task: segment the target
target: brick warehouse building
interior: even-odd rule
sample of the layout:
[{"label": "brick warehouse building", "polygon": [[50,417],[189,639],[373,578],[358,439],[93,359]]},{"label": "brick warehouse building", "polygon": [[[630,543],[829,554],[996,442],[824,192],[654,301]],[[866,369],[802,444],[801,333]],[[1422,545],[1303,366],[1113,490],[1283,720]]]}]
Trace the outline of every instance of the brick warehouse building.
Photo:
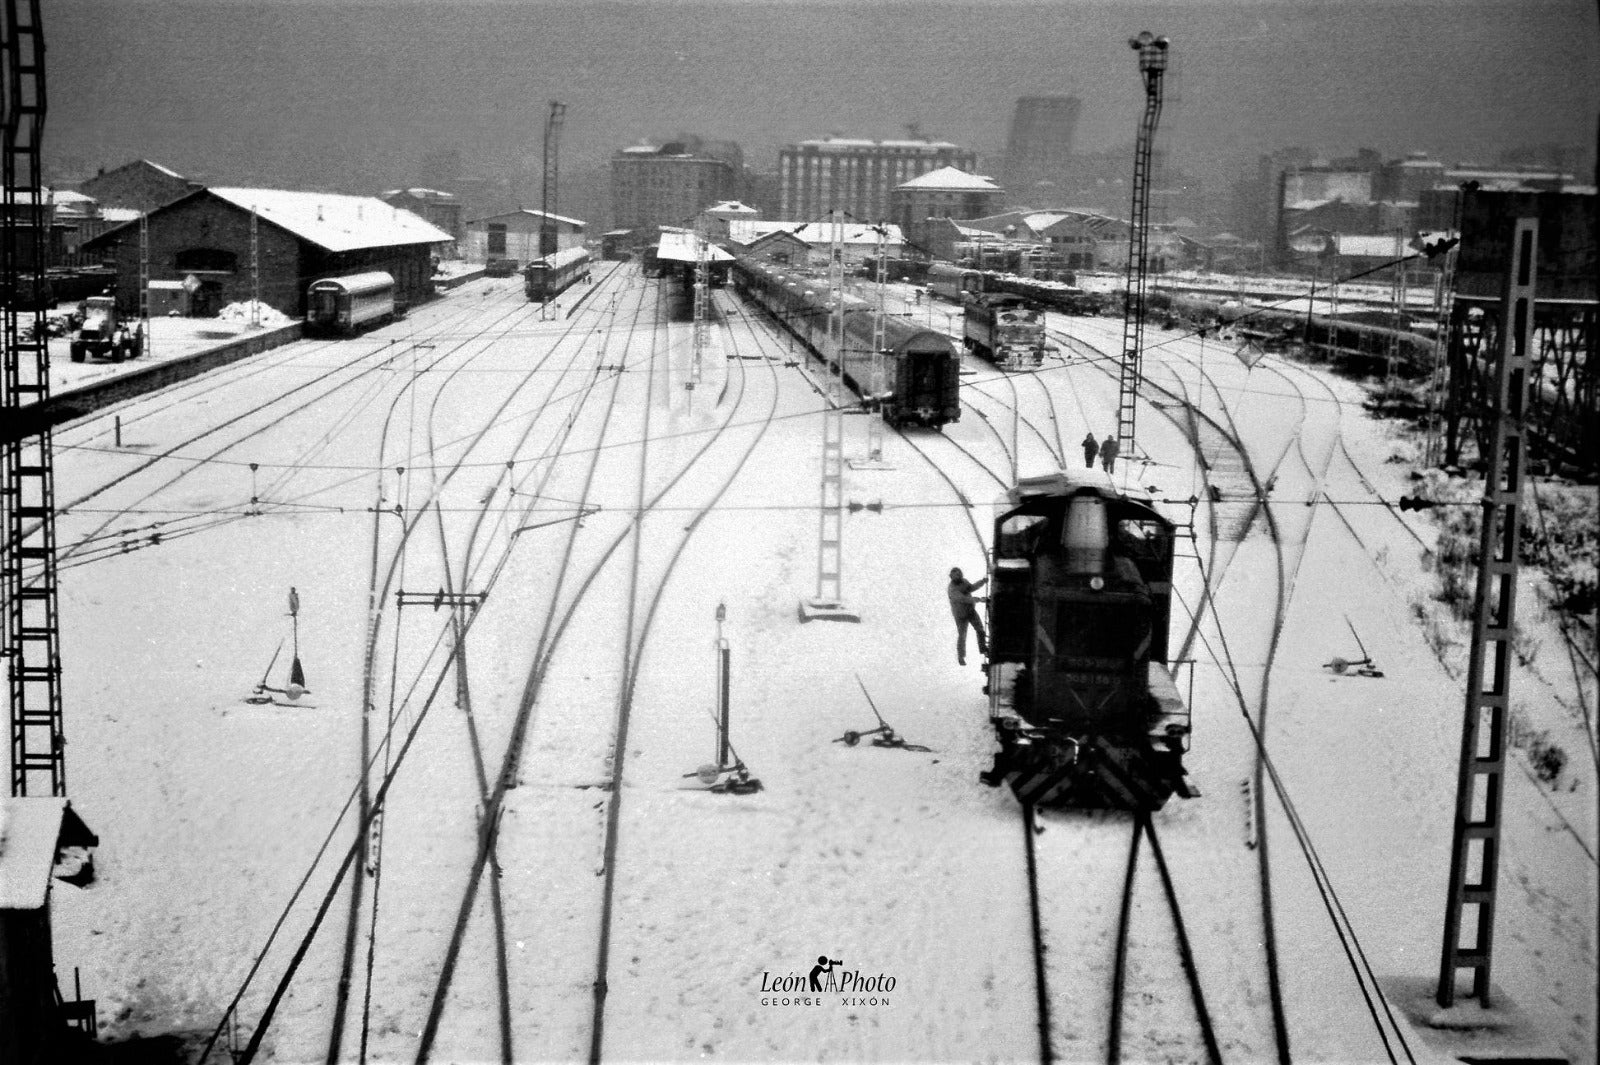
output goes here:
[{"label": "brick warehouse building", "polygon": [[95,176],[81,182],[77,190],[97,202],[101,207],[125,208],[144,212],[173,201],[201,187],[202,183],[191,180],[164,166],[142,158],[109,170],[101,168]]},{"label": "brick warehouse building", "polygon": [[[432,296],[432,254],[436,247],[451,240],[451,235],[411,213],[370,197],[264,189],[212,188],[198,190],[148,214],[150,281],[184,281],[191,289],[191,310],[197,316],[213,315],[226,305],[251,299],[258,281],[252,269],[251,232],[252,210],[257,218],[257,263],[260,298],[266,304],[296,319],[304,314],[307,287],[317,279],[374,270],[386,271],[396,279],[396,299],[415,304]],[[136,315],[139,306],[140,240],[138,223],[129,223],[86,241],[85,249],[116,263],[118,309]]]}]

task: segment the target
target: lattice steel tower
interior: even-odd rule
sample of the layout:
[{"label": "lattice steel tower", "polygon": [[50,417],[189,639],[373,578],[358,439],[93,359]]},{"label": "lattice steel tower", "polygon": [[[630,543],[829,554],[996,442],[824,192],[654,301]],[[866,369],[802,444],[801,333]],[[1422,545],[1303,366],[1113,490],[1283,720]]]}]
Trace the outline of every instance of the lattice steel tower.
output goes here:
[{"label": "lattice steel tower", "polygon": [[559,145],[560,134],[564,124],[565,104],[552,101],[544,131],[541,211],[539,250],[540,257],[549,255],[556,251],[557,240],[551,223],[550,216],[558,201]]},{"label": "lattice steel tower", "polygon": [[47,421],[39,417],[36,432],[29,432],[24,406],[43,403],[49,397],[48,344],[44,321],[46,236],[50,222],[42,188],[40,151],[46,109],[43,44],[39,0],[5,0],[0,58],[4,65],[3,231],[0,235],[0,340],[4,345],[5,451],[0,501],[5,517],[3,576],[10,726],[11,795],[65,795],[64,745],[55,554],[52,435]]},{"label": "lattice steel tower", "polygon": [[1130,40],[1130,46],[1139,52],[1139,67],[1144,83],[1146,99],[1136,144],[1130,220],[1130,239],[1124,312],[1123,350],[1119,378],[1119,398],[1117,436],[1120,453],[1128,459],[1133,457],[1138,386],[1141,379],[1146,277],[1148,264],[1149,209],[1153,142],[1162,106],[1163,79],[1168,63],[1169,41],[1164,37],[1155,37],[1145,32]]}]

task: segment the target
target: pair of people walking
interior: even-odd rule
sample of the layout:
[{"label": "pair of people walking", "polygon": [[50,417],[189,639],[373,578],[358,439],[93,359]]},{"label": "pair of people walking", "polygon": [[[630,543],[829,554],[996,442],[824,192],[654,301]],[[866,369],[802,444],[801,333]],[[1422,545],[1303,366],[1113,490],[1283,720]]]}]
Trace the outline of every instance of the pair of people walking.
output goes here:
[{"label": "pair of people walking", "polygon": [[1097,452],[1103,469],[1107,473],[1113,472],[1115,461],[1119,453],[1119,442],[1114,434],[1109,434],[1103,441],[1097,442],[1093,433],[1089,431],[1082,442],[1086,468],[1094,468]]}]

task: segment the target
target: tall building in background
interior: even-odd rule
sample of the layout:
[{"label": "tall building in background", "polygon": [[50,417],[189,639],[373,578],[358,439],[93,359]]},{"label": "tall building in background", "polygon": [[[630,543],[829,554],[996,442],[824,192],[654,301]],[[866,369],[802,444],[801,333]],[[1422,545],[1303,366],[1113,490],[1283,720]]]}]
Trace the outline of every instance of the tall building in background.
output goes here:
[{"label": "tall building in background", "polygon": [[945,141],[848,139],[831,137],[779,148],[779,219],[791,221],[821,221],[836,207],[846,211],[849,221],[872,222],[887,220],[891,208],[890,193],[898,185],[941,167],[953,167],[969,172],[976,171],[977,153]]},{"label": "tall building in background", "polygon": [[619,150],[611,159],[611,228],[649,229],[659,225],[690,227],[699,211],[722,200],[736,199],[741,193],[739,164],[726,156],[739,150],[729,142],[711,142],[710,151],[697,142],[674,141],[663,145],[640,145]]},{"label": "tall building in background", "polygon": [[1079,99],[1071,96],[1031,96],[1018,98],[1011,123],[1005,158],[1004,183],[1013,203],[1036,207],[1065,206],[1064,177],[1068,171],[1074,137],[1081,106]]}]

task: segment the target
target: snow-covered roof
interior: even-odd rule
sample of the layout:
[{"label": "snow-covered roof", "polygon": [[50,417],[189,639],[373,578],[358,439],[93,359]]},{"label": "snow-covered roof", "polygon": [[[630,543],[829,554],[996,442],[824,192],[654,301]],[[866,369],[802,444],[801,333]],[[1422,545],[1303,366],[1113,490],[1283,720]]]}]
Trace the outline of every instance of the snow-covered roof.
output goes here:
[{"label": "snow-covered roof", "polygon": [[141,212],[134,208],[112,207],[103,207],[100,212],[102,218],[108,222],[115,224],[120,224],[135,221],[140,217]]},{"label": "snow-covered roof", "polygon": [[138,161],[168,176],[175,178],[183,179],[184,175],[162,165],[146,159],[142,159]]},{"label": "snow-covered roof", "polygon": [[1037,232],[1066,218],[1070,217],[1069,213],[1058,211],[1043,211],[1025,214],[1024,223]]},{"label": "snow-covered roof", "polygon": [[97,202],[94,198],[77,191],[65,189],[61,190],[47,190],[51,201],[58,206],[74,205]]},{"label": "snow-covered roof", "polygon": [[455,200],[454,194],[438,190],[421,187],[388,190],[382,193],[382,197],[408,196],[420,200],[436,200],[440,199]]},{"label": "snow-covered roof", "polygon": [[832,149],[854,149],[878,147],[900,149],[919,149],[927,151],[954,150],[960,148],[956,144],[945,141],[905,140],[890,139],[880,141],[864,138],[827,137],[827,138],[806,140],[799,142],[799,147],[825,150]]},{"label": "snow-covered roof", "polygon": [[37,910],[44,906],[58,849],[63,846],[90,846],[96,842],[64,797],[0,798],[0,910]]},{"label": "snow-covered roof", "polygon": [[410,212],[392,206],[375,197],[251,188],[209,188],[209,193],[330,251],[339,252],[363,248],[447,242],[453,237]]},{"label": "snow-covered roof", "polygon": [[1396,258],[1408,254],[1410,250],[1406,243],[1392,235],[1363,235],[1335,234],[1333,238],[1337,254],[1346,256],[1380,258]]},{"label": "snow-covered roof", "polygon": [[[729,219],[729,238],[742,244],[749,244],[779,230],[790,232],[803,242],[815,246],[830,244],[833,238],[833,222],[810,222],[802,223],[747,219]],[[877,244],[879,240],[878,226],[846,222],[843,226],[843,240],[845,244]],[[885,243],[900,244],[905,241],[900,226],[889,224],[883,226]]]},{"label": "snow-covered roof", "polygon": [[931,171],[895,186],[901,190],[972,191],[995,192],[1000,191],[999,187],[989,178],[969,173],[952,166],[944,166]]},{"label": "snow-covered roof", "polygon": [[705,213],[724,213],[728,212],[742,214],[755,215],[759,214],[757,209],[741,202],[736,200],[729,200],[720,202],[711,207],[705,209]]},{"label": "snow-covered roof", "polygon": [[466,224],[470,226],[496,220],[529,216],[542,219],[548,217],[551,221],[572,226],[576,228],[585,228],[587,223],[581,220],[539,210],[531,208],[520,208],[513,211],[503,212],[470,220]]},{"label": "snow-covered roof", "polygon": [[[698,260],[698,250],[695,233],[674,230],[662,232],[658,245],[657,253],[659,259],[683,262],[694,262]],[[733,261],[734,257],[731,253],[706,241],[707,259],[711,262]]]}]

